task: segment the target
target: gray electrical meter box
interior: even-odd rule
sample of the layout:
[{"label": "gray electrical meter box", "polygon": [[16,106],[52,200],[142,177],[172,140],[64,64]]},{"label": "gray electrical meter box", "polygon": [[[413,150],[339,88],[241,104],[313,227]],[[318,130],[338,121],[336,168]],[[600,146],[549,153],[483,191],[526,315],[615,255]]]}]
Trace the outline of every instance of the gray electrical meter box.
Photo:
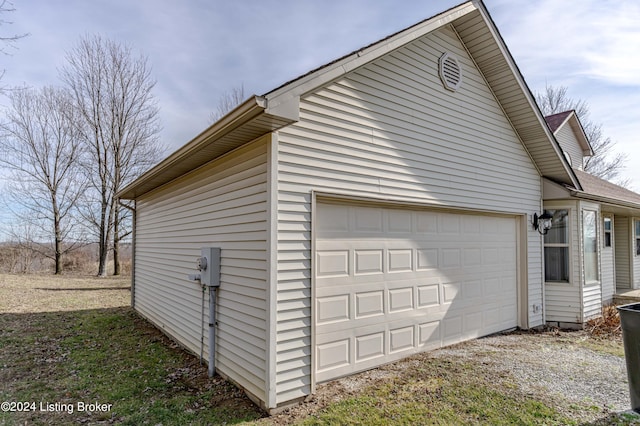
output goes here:
[{"label": "gray electrical meter box", "polygon": [[214,247],[203,247],[201,250],[201,256],[197,261],[197,268],[200,272],[200,280],[203,285],[214,287],[220,287],[220,265],[221,249]]}]

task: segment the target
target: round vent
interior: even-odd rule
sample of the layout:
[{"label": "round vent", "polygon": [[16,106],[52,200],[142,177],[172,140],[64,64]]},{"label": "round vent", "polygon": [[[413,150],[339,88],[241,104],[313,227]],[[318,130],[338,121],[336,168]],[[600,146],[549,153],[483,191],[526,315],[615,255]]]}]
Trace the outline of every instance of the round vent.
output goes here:
[{"label": "round vent", "polygon": [[451,54],[447,52],[442,55],[439,61],[439,74],[445,88],[455,92],[458,89],[462,80],[462,72],[461,67],[457,59]]},{"label": "round vent", "polygon": [[570,166],[572,166],[572,160],[570,155],[567,151],[563,151],[564,155]]}]

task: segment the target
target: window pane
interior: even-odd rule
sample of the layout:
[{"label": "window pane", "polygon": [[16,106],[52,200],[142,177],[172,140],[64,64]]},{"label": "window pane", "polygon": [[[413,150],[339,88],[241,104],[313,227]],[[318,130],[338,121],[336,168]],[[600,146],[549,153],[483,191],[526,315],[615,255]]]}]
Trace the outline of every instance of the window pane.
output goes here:
[{"label": "window pane", "polygon": [[592,211],[583,211],[583,241],[584,257],[585,279],[586,282],[598,280],[598,269],[597,246],[596,212]]},{"label": "window pane", "polygon": [[569,252],[568,247],[545,247],[544,251],[545,259],[545,281],[550,282],[569,282],[569,258],[568,254]]},{"label": "window pane", "polygon": [[635,225],[635,234],[636,238],[640,238],[640,221],[636,220],[634,221]]},{"label": "window pane", "polygon": [[568,210],[548,210],[547,212],[553,215],[552,223],[552,227],[545,236],[544,239],[545,244],[564,244],[568,243]]},{"label": "window pane", "polygon": [[604,223],[604,234],[603,232],[604,240],[604,247],[612,247],[612,219],[610,218],[604,218],[603,225]]}]

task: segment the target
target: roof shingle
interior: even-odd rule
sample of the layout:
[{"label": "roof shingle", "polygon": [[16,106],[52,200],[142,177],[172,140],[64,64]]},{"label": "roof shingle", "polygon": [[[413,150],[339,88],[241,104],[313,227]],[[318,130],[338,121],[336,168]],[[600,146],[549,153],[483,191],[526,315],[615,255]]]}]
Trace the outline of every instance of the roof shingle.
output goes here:
[{"label": "roof shingle", "polygon": [[574,110],[570,110],[550,115],[545,117],[545,121],[546,121],[551,131],[554,133],[573,111]]},{"label": "roof shingle", "polygon": [[605,198],[613,200],[619,200],[628,203],[637,204],[640,208],[640,194],[627,189],[620,186],[599,178],[580,170],[574,169],[574,171],[580,182],[583,188],[583,193],[595,196],[599,198]]}]

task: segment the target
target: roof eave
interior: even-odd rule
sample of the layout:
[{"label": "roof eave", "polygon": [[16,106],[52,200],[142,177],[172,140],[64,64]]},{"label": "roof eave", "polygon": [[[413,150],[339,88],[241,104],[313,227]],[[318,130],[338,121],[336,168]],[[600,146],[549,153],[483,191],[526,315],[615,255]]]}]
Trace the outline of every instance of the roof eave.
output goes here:
[{"label": "roof eave", "polygon": [[631,202],[609,197],[606,197],[588,193],[583,191],[574,190],[570,190],[570,195],[576,198],[585,200],[592,201],[614,206],[637,210],[640,211],[640,204]]},{"label": "roof eave", "polygon": [[269,109],[265,98],[258,96],[252,96],[179,149],[146,172],[134,181],[118,192],[117,197],[123,199],[135,199],[144,194],[177,178],[238,147],[247,142],[291,123],[297,120],[296,109],[287,104],[278,109]]},{"label": "roof eave", "polygon": [[[548,177],[553,180],[564,181],[577,188],[582,189],[578,179],[565,158],[558,142],[547,124],[545,119],[536,102],[534,97],[501,35],[490,14],[481,0],[472,0],[484,21],[505,61],[504,65],[508,67],[531,111],[535,116],[535,122],[542,134],[556,154],[557,159],[554,167],[563,172],[553,174],[544,172],[546,168],[542,162],[535,153],[530,152],[532,159],[540,171],[543,177]],[[512,124],[518,133],[522,135],[529,135],[532,127],[519,124],[516,120],[512,120]],[[521,111],[510,112],[509,107],[504,107],[505,103],[501,101],[500,93],[494,92],[510,119]],[[492,63],[485,68],[498,70],[498,75],[502,67]],[[481,68],[489,84],[491,85],[491,79],[487,77],[486,71]],[[526,146],[528,137],[520,136]],[[470,41],[462,39],[468,45]],[[482,68],[482,65],[477,61],[478,65]]]},{"label": "roof eave", "polygon": [[570,117],[571,122],[570,124],[575,133],[583,151],[583,156],[593,156],[594,154],[592,147],[584,131],[584,128],[581,123],[578,117],[574,110]]}]

